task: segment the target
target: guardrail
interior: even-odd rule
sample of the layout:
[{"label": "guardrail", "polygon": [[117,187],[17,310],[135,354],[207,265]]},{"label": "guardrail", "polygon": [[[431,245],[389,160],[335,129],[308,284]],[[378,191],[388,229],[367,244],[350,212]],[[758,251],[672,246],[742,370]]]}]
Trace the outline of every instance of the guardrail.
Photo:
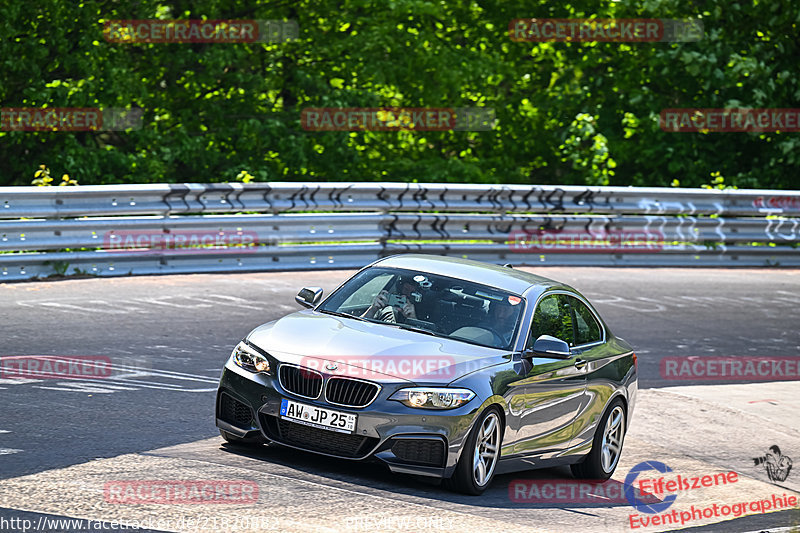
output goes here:
[{"label": "guardrail", "polygon": [[339,268],[355,268],[384,255],[407,252],[437,253],[514,264],[665,266],[800,266],[800,191],[495,185],[373,183],[229,183],[221,184],[175,184],[56,187],[9,187],[0,189],[0,281],[79,273],[104,276],[139,274]]}]

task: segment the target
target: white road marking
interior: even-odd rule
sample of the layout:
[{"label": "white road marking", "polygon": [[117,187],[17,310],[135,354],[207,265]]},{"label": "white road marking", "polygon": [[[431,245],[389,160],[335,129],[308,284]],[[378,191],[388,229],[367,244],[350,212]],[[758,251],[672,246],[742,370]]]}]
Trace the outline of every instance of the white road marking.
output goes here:
[{"label": "white road marking", "polygon": [[[31,379],[25,378],[0,380],[2,384],[15,385],[36,383],[35,388],[50,390],[73,392],[87,392],[110,393],[117,391],[136,391],[142,389],[151,389],[198,393],[216,392],[218,377],[181,372],[148,368],[134,365],[116,364],[107,365],[91,360],[86,362],[81,366],[91,368],[100,366],[103,371],[110,367],[111,375],[107,377],[102,376],[78,376],[73,379],[61,379],[55,384],[53,380]],[[25,370],[29,374],[34,376],[43,375],[50,377],[52,372],[37,370]],[[189,385],[213,384],[213,387],[195,388]],[[16,358],[21,356],[0,356],[0,364],[3,359]],[[59,358],[54,355],[39,356],[45,358]]]},{"label": "white road marking", "polygon": [[785,300],[794,303],[800,303],[800,299],[797,294],[782,290],[779,290],[775,293],[784,294],[788,296],[784,296],[776,297],[778,296],[773,296],[774,299]]},{"label": "white road marking", "polygon": [[60,386],[47,386],[37,385],[33,387],[46,390],[66,391],[71,392],[100,393],[109,394],[121,390],[135,391],[135,388],[92,382],[69,382],[63,381],[56,384]]},{"label": "white road marking", "polygon": [[[0,378],[0,384],[15,385],[20,384],[33,383],[37,383],[41,381],[37,379],[21,378]],[[0,360],[4,359],[0,356]]]},{"label": "white road marking", "polygon": [[[209,303],[213,305],[224,305],[243,308],[248,310],[263,309],[262,306],[255,302],[232,296],[212,294],[204,297],[187,297],[187,298],[198,301]],[[216,301],[216,299],[224,300],[222,301]]]},{"label": "white road marking", "polygon": [[[103,300],[88,300],[88,303],[96,304],[93,308],[104,313],[111,314],[126,314],[130,311],[138,311],[139,309],[134,307],[126,306],[123,309],[114,303]],[[103,309],[100,309],[101,306],[107,306]]]},{"label": "white road marking", "polygon": [[18,453],[24,451],[19,449],[4,448],[0,448],[0,455],[8,455]]},{"label": "white road marking", "polygon": [[79,311],[93,313],[103,313],[104,311],[92,308],[87,308],[71,304],[66,304],[55,302],[39,302],[35,305],[46,307],[50,307],[60,311],[70,312]]},{"label": "white road marking", "polygon": [[[52,310],[72,313],[79,312],[98,314],[127,314],[133,312],[148,312],[148,308],[157,307],[161,308],[166,307],[181,309],[212,308],[216,306],[224,306],[238,307],[249,310],[256,309],[264,309],[264,299],[251,300],[229,295],[217,294],[204,294],[195,296],[179,295],[173,295],[153,297],[140,297],[110,301],[101,299],[86,300],[81,298],[61,298],[42,300],[37,299],[23,300],[16,300],[17,304],[26,307],[44,307]],[[184,299],[186,303],[176,302],[175,299]],[[90,308],[86,303],[92,303]]]},{"label": "white road marking", "polygon": [[618,296],[604,296],[597,295],[592,298],[592,302],[599,304],[607,304],[639,312],[660,312],[666,309],[664,306],[656,303],[654,308],[648,308],[648,306],[634,300],[628,300]]},{"label": "white road marking", "polygon": [[[694,307],[744,306],[761,309],[762,311],[778,313],[781,308],[790,304],[800,303],[796,295],[786,291],[775,291],[775,293],[765,297],[739,296],[692,296],[688,295],[672,296],[660,296],[656,298],[639,297],[627,298],[595,292],[587,292],[594,303],[611,305],[640,312],[663,312],[673,307],[678,308],[690,306]],[[777,293],[785,294],[787,296],[781,296]],[[776,312],[776,303],[779,305]],[[642,305],[645,301],[648,305]]]},{"label": "white road marking", "polygon": [[159,305],[176,308],[185,309],[208,308],[213,306],[209,304],[181,304],[165,301],[166,300],[177,298],[185,298],[189,299],[188,297],[178,296],[164,296],[166,297],[152,298],[138,298],[137,301],[139,301],[155,305]]}]

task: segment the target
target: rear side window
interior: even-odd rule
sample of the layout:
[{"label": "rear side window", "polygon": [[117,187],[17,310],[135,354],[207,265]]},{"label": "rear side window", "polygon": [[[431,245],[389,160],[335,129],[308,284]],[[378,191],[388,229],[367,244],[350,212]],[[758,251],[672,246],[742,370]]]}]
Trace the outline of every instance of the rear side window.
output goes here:
[{"label": "rear side window", "polygon": [[592,313],[584,303],[572,296],[567,296],[569,302],[574,313],[574,317],[576,341],[576,345],[581,345],[602,341],[602,332],[600,326]]}]

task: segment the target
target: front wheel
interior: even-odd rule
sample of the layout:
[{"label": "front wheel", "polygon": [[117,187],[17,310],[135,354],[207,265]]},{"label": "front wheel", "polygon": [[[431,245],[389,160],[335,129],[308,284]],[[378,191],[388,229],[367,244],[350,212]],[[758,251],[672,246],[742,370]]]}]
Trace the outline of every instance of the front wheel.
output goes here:
[{"label": "front wheel", "polygon": [[617,466],[622,449],[625,433],[625,410],[621,399],[615,399],[611,404],[598,425],[593,441],[592,450],[581,463],[570,465],[571,471],[576,478],[602,481],[610,478]]},{"label": "front wheel", "polygon": [[500,450],[502,441],[503,425],[501,418],[496,409],[490,408],[484,412],[473,428],[468,437],[452,477],[444,481],[446,487],[452,490],[466,494],[479,495],[487,489],[493,478],[500,455]]}]

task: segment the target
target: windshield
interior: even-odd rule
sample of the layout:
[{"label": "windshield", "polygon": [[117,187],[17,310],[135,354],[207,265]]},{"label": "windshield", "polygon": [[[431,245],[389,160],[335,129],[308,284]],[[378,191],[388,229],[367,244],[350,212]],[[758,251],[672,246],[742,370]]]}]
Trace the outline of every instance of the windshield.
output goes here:
[{"label": "windshield", "polygon": [[374,267],[362,271],[343,285],[316,310],[385,324],[498,349],[510,349],[521,317],[524,299],[520,296],[495,288],[465,280],[402,269],[379,267]]}]

